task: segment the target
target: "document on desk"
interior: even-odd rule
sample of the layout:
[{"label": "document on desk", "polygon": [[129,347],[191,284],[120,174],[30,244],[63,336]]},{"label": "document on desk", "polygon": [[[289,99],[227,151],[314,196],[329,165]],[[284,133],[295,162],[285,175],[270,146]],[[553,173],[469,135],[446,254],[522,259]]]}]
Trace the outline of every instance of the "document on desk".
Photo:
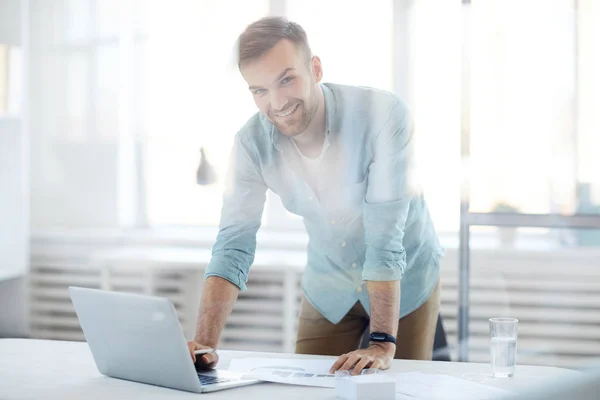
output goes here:
[{"label": "document on desk", "polygon": [[260,358],[245,358],[243,359],[233,359],[230,364],[229,370],[244,374],[244,377],[277,383],[335,388],[335,376],[329,373],[329,367],[330,369],[334,361],[323,359],[282,359]]},{"label": "document on desk", "polygon": [[[512,393],[505,390],[471,381],[442,374],[431,374],[419,372],[389,374],[391,379],[395,380],[397,399],[409,399],[416,400],[420,399],[437,400],[480,400],[501,398]],[[242,359],[232,359],[228,370],[244,374],[244,377],[277,383],[335,388],[335,376],[328,373],[333,361],[320,359],[283,359],[261,358],[246,358]]]},{"label": "document on desk", "polygon": [[512,393],[511,392],[498,388],[459,378],[448,375],[440,374],[429,374],[418,372],[396,374],[396,388],[397,398],[431,399],[434,400],[480,400],[502,398]]}]

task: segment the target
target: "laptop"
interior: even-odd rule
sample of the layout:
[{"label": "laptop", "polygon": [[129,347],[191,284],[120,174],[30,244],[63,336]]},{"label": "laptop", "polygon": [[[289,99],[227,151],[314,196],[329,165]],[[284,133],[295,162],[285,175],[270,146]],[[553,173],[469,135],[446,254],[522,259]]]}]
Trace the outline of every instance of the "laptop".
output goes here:
[{"label": "laptop", "polygon": [[70,286],[68,290],[81,326],[99,372],[110,377],[198,393],[211,392],[243,386],[261,382],[257,380],[244,379],[238,374],[224,370],[197,371],[190,355],[185,338],[174,307],[168,299],[156,297]]}]

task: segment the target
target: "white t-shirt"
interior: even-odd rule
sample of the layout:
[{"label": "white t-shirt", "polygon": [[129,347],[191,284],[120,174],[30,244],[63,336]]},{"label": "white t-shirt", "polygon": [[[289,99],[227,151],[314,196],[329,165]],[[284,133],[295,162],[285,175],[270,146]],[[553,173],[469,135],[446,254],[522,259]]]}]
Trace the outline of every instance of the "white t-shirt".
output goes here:
[{"label": "white t-shirt", "polygon": [[292,141],[300,157],[302,164],[305,178],[308,184],[311,188],[317,197],[319,196],[318,189],[318,178],[320,170],[320,164],[323,154],[322,150],[317,158],[312,158],[305,156],[302,152],[298,147],[295,141],[292,138]]}]

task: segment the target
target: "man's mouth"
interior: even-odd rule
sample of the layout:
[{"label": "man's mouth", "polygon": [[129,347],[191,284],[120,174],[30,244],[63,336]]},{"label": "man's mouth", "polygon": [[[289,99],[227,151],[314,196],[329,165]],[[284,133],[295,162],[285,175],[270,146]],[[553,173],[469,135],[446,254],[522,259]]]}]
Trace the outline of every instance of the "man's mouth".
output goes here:
[{"label": "man's mouth", "polygon": [[287,117],[296,111],[300,104],[301,103],[297,103],[297,104],[291,107],[285,111],[280,113],[275,114],[276,117],[281,118]]}]

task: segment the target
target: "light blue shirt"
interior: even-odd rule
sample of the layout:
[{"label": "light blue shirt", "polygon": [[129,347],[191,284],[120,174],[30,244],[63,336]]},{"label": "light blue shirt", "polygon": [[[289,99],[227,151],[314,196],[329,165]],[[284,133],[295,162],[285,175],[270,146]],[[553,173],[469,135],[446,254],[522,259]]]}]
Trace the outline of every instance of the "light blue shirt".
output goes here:
[{"label": "light blue shirt", "polygon": [[423,196],[414,173],[414,130],[409,108],[398,96],[381,90],[326,83],[320,85],[324,93],[326,117],[326,134],[321,160],[316,192],[306,183],[301,157],[291,139],[281,134],[261,112],[254,115],[236,135],[224,196],[219,232],[205,276],[221,276],[246,291],[248,271],[254,259],[257,231],[260,226],[267,188],[278,194],[287,210],[302,217],[309,237],[307,263],[302,279],[302,287],[307,300],[324,316],[333,323],[338,323],[358,300],[370,312],[369,298],[365,281],[401,281],[400,317],[409,314],[425,302],[437,284],[439,277],[439,260],[443,252]]}]

